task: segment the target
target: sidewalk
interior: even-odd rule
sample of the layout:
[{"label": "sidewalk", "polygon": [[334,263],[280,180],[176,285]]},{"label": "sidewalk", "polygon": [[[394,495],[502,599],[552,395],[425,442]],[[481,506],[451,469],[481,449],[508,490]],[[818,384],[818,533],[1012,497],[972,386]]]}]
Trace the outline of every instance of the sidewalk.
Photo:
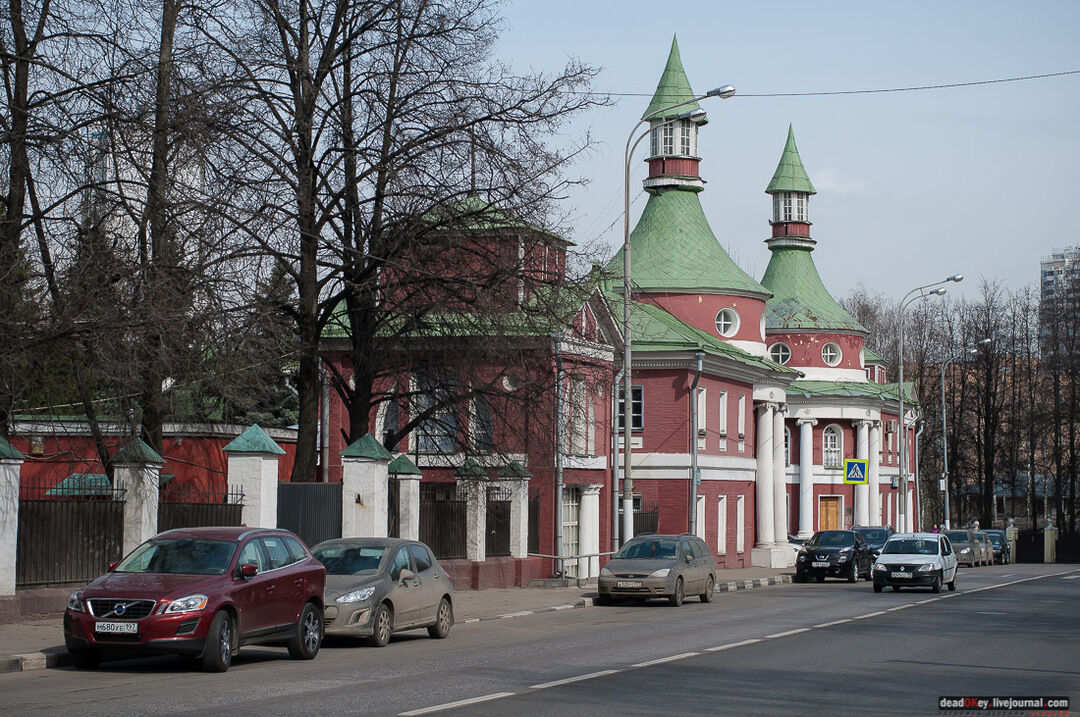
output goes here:
[{"label": "sidewalk", "polygon": [[[591,607],[596,594],[595,587],[571,588],[514,588],[458,591],[455,595],[455,618],[458,625],[490,620],[513,618],[553,611]],[[20,622],[0,625],[0,673],[59,667],[69,664],[63,644],[62,617],[47,615]],[[719,593],[791,582],[791,569],[746,568],[719,571],[716,589]]]}]

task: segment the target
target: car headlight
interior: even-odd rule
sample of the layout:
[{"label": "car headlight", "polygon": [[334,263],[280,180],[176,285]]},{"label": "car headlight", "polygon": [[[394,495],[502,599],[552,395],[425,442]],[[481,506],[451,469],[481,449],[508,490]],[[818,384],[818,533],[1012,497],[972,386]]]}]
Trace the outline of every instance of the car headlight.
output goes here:
[{"label": "car headlight", "polygon": [[165,610],[165,614],[170,614],[183,613],[197,611],[204,609],[208,602],[208,596],[200,594],[194,594],[171,601]]},{"label": "car headlight", "polygon": [[967,547],[961,549],[961,554],[968,553],[972,552],[971,551],[971,548]]},{"label": "car headlight", "polygon": [[801,562],[805,562],[808,558],[808,556],[804,553],[800,553],[798,556],[798,560]]},{"label": "car headlight", "polygon": [[337,597],[335,601],[339,603],[349,603],[360,602],[369,599],[373,594],[375,590],[374,586],[367,587],[355,590]]},{"label": "car headlight", "polygon": [[659,578],[668,576],[670,569],[668,568],[663,568],[655,571],[650,574],[649,577]]},{"label": "car headlight", "polygon": [[66,608],[75,612],[85,612],[82,602],[81,592],[76,592],[70,595]]},{"label": "car headlight", "polygon": [[921,566],[916,570],[922,572],[929,571],[935,569],[935,565],[932,563],[928,563]]},{"label": "car headlight", "polygon": [[605,567],[601,569],[600,574],[601,576],[610,577],[614,577],[614,573],[613,573],[606,567]]},{"label": "car headlight", "polygon": [[843,562],[850,558],[852,553],[852,549],[850,548],[845,548],[839,551],[838,555],[839,561]]},{"label": "car headlight", "polygon": [[889,567],[884,564],[883,564],[878,563],[874,565],[874,570],[879,571],[887,571]]}]

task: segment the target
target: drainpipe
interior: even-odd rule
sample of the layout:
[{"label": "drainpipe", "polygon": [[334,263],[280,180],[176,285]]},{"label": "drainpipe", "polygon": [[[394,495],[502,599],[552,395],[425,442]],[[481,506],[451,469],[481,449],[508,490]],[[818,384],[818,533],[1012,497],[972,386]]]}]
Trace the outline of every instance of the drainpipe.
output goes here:
[{"label": "drainpipe", "polygon": [[564,567],[563,560],[562,531],[563,513],[563,454],[562,449],[563,435],[563,363],[560,350],[561,334],[552,334],[553,350],[556,363],[555,451],[555,467],[556,487],[554,511],[555,515],[554,545],[556,558],[556,565],[558,576],[563,577]]},{"label": "drainpipe", "polygon": [[925,421],[920,419],[917,423],[914,446],[914,456],[915,462],[913,474],[914,474],[914,502],[915,504],[913,514],[913,529],[916,533],[920,531],[921,516],[921,503],[919,489],[919,439],[925,427]]},{"label": "drainpipe", "polygon": [[695,376],[689,393],[690,399],[691,465],[690,488],[689,521],[689,533],[696,535],[696,513],[697,489],[699,478],[698,451],[698,428],[697,389],[703,366],[704,352],[698,351],[694,354],[696,361]]},{"label": "drainpipe", "polygon": [[321,459],[321,481],[328,484],[329,464],[329,384],[327,371],[321,370],[321,422],[320,429]]},{"label": "drainpipe", "polygon": [[618,393],[622,379],[624,375],[624,371],[620,369],[614,380],[612,395],[611,430],[611,454],[613,458],[612,487],[612,552],[617,551],[620,546],[619,493],[618,487],[619,473],[618,419]]}]

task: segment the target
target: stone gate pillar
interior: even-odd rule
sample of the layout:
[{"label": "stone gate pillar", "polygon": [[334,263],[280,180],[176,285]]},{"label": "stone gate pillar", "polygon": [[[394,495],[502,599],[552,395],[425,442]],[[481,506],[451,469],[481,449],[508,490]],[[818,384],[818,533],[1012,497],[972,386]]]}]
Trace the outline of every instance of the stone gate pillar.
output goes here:
[{"label": "stone gate pillar", "polygon": [[388,530],[388,468],[392,455],[368,433],[341,452],[343,469],[342,488],[342,537],[386,537]]},{"label": "stone gate pillar", "polygon": [[399,536],[404,539],[419,540],[420,506],[420,482],[422,478],[422,471],[403,453],[389,463],[388,470],[391,478],[397,477],[398,485],[398,514]]},{"label": "stone gate pillar", "polygon": [[249,527],[273,528],[277,526],[278,466],[278,456],[286,453],[262,428],[255,424],[223,448],[228,458],[228,481],[230,485],[239,485],[243,492],[242,523]]},{"label": "stone gate pillar", "polygon": [[124,487],[123,535],[123,555],[127,555],[136,547],[155,535],[157,531],[161,465],[165,462],[161,456],[137,436],[113,457],[114,481]]},{"label": "stone gate pillar", "polygon": [[15,591],[20,472],[25,457],[0,435],[0,596],[14,595]]},{"label": "stone gate pillar", "polygon": [[486,561],[487,518],[487,490],[489,483],[484,469],[472,458],[468,458],[462,466],[453,473],[462,488],[467,501],[466,536],[466,558],[477,563]]}]

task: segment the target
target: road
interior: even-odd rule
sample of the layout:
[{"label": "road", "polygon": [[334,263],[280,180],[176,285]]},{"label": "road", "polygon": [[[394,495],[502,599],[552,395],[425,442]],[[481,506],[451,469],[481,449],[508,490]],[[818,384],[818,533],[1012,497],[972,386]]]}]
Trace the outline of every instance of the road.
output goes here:
[{"label": "road", "polygon": [[1067,695],[1080,700],[1080,566],[1015,565],[962,570],[956,593],[919,591],[873,593],[869,582],[789,585],[719,595],[712,605],[690,601],[678,610],[661,603],[580,609],[457,626],[448,641],[430,641],[422,631],[396,637],[386,649],[372,649],[346,641],[328,642],[314,662],[291,662],[282,649],[243,649],[228,674],[203,674],[172,658],[107,663],[94,672],[63,669],[0,675],[0,713],[106,715],[217,713],[230,715],[413,714],[931,714],[942,695]]}]

